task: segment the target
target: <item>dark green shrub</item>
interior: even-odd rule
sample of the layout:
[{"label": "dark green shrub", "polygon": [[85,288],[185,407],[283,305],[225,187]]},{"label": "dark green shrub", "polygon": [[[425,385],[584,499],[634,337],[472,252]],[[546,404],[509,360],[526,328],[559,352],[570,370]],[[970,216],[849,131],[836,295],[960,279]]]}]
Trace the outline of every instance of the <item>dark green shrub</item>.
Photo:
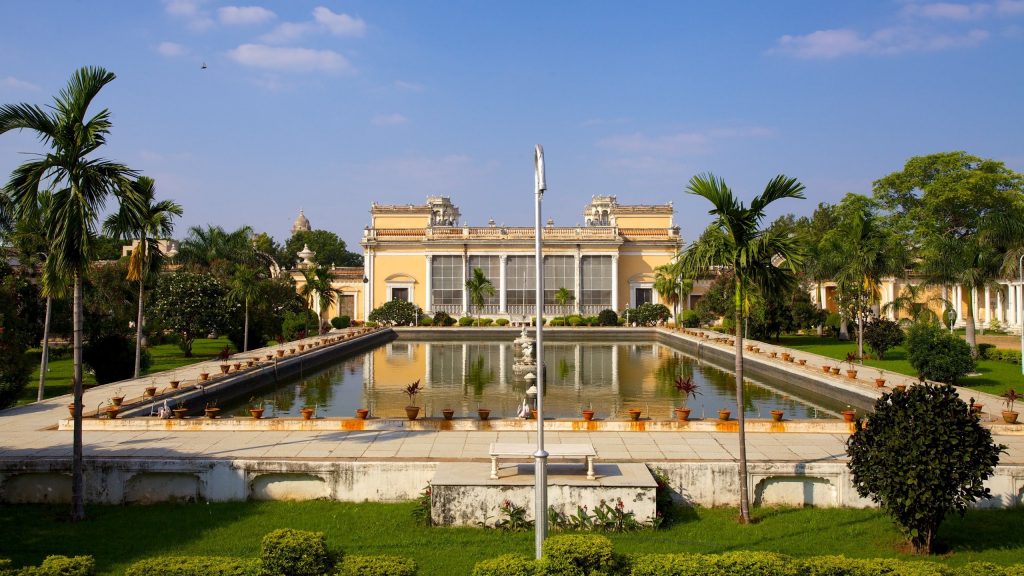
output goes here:
[{"label": "dark green shrub", "polygon": [[348,328],[351,324],[351,319],[348,315],[343,315],[331,319],[331,324],[333,328],[338,329],[343,329]]},{"label": "dark green shrub", "polygon": [[548,322],[548,326],[549,325],[553,327],[561,327],[565,326],[565,320],[562,318],[554,318]]},{"label": "dark green shrub", "polygon": [[474,318],[467,316],[459,317],[458,324],[461,327],[466,327],[471,326],[475,322]]},{"label": "dark green shrub", "polygon": [[[93,370],[97,383],[102,384],[131,378],[134,374],[135,348],[134,340],[119,334],[111,334],[91,339],[83,348],[83,362]],[[147,370],[151,363],[151,357],[147,350],[143,350],[140,359],[142,371]]]},{"label": "dark green shrub", "polygon": [[420,326],[430,326],[434,325],[432,317],[428,316],[425,316],[420,318]]},{"label": "dark green shrub", "polygon": [[904,339],[904,333],[898,323],[884,318],[877,318],[865,324],[864,331],[864,341],[879,360],[884,358],[885,351],[900,345]]},{"label": "dark green shrub", "polygon": [[685,310],[679,315],[678,322],[681,326],[689,328],[695,328],[700,326],[700,318],[696,311],[692,310]]},{"label": "dark green shrub", "polygon": [[645,303],[634,309],[627,309],[623,315],[627,317],[629,325],[635,323],[642,326],[652,326],[667,321],[671,316],[670,310],[662,304]]},{"label": "dark green shrub", "polygon": [[33,366],[25,352],[33,345],[37,345],[41,336],[36,330],[43,322],[37,320],[35,312],[40,302],[38,287],[29,282],[27,278],[15,273],[6,263],[6,258],[0,258],[0,409],[14,404],[21,394],[28,382]]},{"label": "dark green shrub", "polygon": [[908,360],[918,373],[920,378],[938,381],[955,385],[959,380],[975,369],[970,347],[964,340],[947,332],[939,324],[923,323],[915,323],[907,331],[907,346]]},{"label": "dark green shrub", "polygon": [[325,535],[321,532],[314,532],[291,529],[278,529],[267,534],[262,540],[260,555],[262,573],[266,576],[321,576],[329,572],[332,566],[331,555],[327,548]]},{"label": "dark green shrub", "polygon": [[977,345],[978,353],[978,357],[982,359],[999,359],[997,358],[992,358],[991,353],[995,351],[995,345],[987,343],[980,343]]},{"label": "dark green shrub", "polygon": [[472,576],[534,576],[537,572],[537,562],[530,558],[514,554],[506,554],[495,558],[489,559],[478,562],[474,567]]},{"label": "dark green shrub", "polygon": [[77,556],[73,557],[59,556],[48,556],[43,561],[40,566],[24,568],[17,572],[18,576],[93,576],[95,572],[95,562],[92,556]]},{"label": "dark green shrub", "polygon": [[447,312],[439,311],[434,314],[433,319],[433,324],[436,326],[451,326],[455,324],[456,320],[450,316]]},{"label": "dark green shrub", "polygon": [[853,474],[853,483],[861,497],[869,497],[883,508],[903,530],[916,550],[930,554],[938,528],[946,515],[953,512],[963,515],[970,504],[991,494],[983,484],[992,474],[1004,447],[993,443],[991,432],[980,424],[952,386],[922,383],[911,387],[907,391],[885,394],[876,401],[868,426],[859,428],[847,441],[848,466]]},{"label": "dark green shrub", "polygon": [[399,300],[392,300],[385,303],[371,312],[367,320],[376,322],[382,325],[401,326],[408,326],[415,325],[417,318],[423,315],[423,311],[416,305],[411,302]]},{"label": "dark green shrub", "polygon": [[1020,564],[1009,566],[1002,566],[986,562],[972,562],[956,569],[955,575],[960,576],[1018,576],[1024,573],[1024,565]]},{"label": "dark green shrub", "polygon": [[506,318],[499,318],[494,321],[495,325],[502,327],[506,326],[509,324],[509,320]]},{"label": "dark green shrub", "polygon": [[614,310],[606,309],[599,312],[598,317],[598,324],[601,326],[619,326],[617,313]]},{"label": "dark green shrub", "polygon": [[260,576],[260,562],[256,559],[228,557],[187,557],[160,557],[144,559],[129,566],[125,572],[125,576]]},{"label": "dark green shrub", "polygon": [[300,312],[292,312],[286,313],[282,322],[281,333],[287,342],[288,341],[304,338],[308,334],[315,333],[318,325],[319,321],[315,314],[307,309]]},{"label": "dark green shrub", "polygon": [[489,318],[479,318],[476,323],[477,326],[490,326],[494,321],[493,319]]},{"label": "dark green shrub", "polygon": [[569,326],[576,327],[582,326],[585,323],[584,318],[578,315],[574,315],[567,317],[566,322]]},{"label": "dark green shrub", "polygon": [[607,537],[598,535],[577,535],[567,534],[549,537],[544,544],[544,555],[542,561],[546,574],[584,575],[613,573],[616,568],[616,559],[611,541]]},{"label": "dark green shrub", "polygon": [[828,331],[832,335],[838,336],[842,322],[842,316],[838,313],[829,313],[825,319],[824,326]]},{"label": "dark green shrub", "polygon": [[338,576],[415,576],[417,572],[417,564],[412,560],[404,557],[391,555],[361,556],[356,555],[348,555],[339,565]]},{"label": "dark green shrub", "polygon": [[379,326],[378,322],[374,321],[369,321],[365,322],[364,326],[368,328],[375,328]]}]

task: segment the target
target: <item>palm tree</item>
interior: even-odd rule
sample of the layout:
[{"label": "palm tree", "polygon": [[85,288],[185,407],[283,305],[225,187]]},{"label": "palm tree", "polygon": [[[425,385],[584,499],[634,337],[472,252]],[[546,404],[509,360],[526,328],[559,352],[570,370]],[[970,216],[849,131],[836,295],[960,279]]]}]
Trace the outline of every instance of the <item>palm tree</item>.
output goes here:
[{"label": "palm tree", "polygon": [[105,109],[92,116],[87,116],[88,108],[101,89],[116,78],[114,74],[98,67],[85,67],[75,72],[64,89],[54,99],[54,104],[50,110],[29,104],[0,105],[0,134],[15,130],[32,130],[49,151],[15,168],[7,185],[17,216],[25,216],[39,205],[39,194],[46,189],[52,191],[51,207],[43,215],[43,228],[50,243],[50,252],[45,262],[44,285],[60,278],[73,278],[73,375],[74,417],[72,473],[72,520],[82,520],[84,516],[82,421],[82,280],[91,260],[99,212],[111,194],[122,204],[139,206],[139,197],[130,182],[137,174],[124,165],[93,156],[105,143],[111,128],[110,113]]},{"label": "palm tree", "polygon": [[478,310],[485,302],[486,297],[495,295],[496,291],[492,283],[487,277],[481,268],[473,268],[472,277],[466,280],[465,287],[472,305]]},{"label": "palm tree", "polygon": [[[925,322],[937,323],[941,321],[940,316],[930,308],[930,304],[940,304],[945,310],[951,307],[952,303],[949,299],[938,296],[928,296],[927,291],[930,285],[924,284],[906,284],[899,295],[890,302],[886,303],[882,308],[883,313],[892,312],[897,321],[905,323],[909,319],[910,323]],[[903,319],[899,318],[900,313],[906,313],[908,317]]]},{"label": "palm tree", "polygon": [[255,250],[252,244],[253,230],[248,226],[243,226],[229,233],[219,226],[208,225],[204,227],[194,226],[189,228],[188,235],[181,243],[177,260],[187,267],[220,272],[223,277],[231,268],[230,264],[251,264],[255,258]]},{"label": "palm tree", "polygon": [[249,322],[250,303],[262,294],[262,287],[258,269],[250,266],[237,265],[231,280],[228,296],[232,301],[244,303],[244,319],[243,352],[248,352]]},{"label": "palm tree", "polygon": [[673,309],[673,321],[678,325],[678,309],[679,303],[688,297],[693,287],[693,280],[683,279],[681,272],[681,261],[677,256],[674,260],[655,269],[655,281],[653,285],[654,290],[658,293],[662,300],[671,305]]},{"label": "palm tree", "polygon": [[738,200],[722,179],[707,173],[691,178],[686,191],[709,200],[713,207],[709,212],[715,219],[698,241],[686,248],[681,257],[681,271],[684,276],[694,278],[707,274],[714,270],[729,270],[735,276],[734,317],[736,329],[735,348],[735,378],[739,432],[739,448],[740,522],[750,523],[745,434],[743,367],[743,337],[740,329],[741,318],[750,313],[744,307],[747,291],[754,289],[770,294],[781,285],[791,281],[796,270],[802,259],[796,238],[781,228],[761,229],[766,209],[772,203],[783,198],[804,198],[802,191],[805,187],[795,179],[779,175],[769,182],[762,194],[754,197],[748,207]]},{"label": "palm tree", "polygon": [[160,248],[158,238],[169,238],[174,228],[173,217],[182,215],[184,209],[172,200],[155,201],[155,184],[152,178],[141,176],[133,183],[140,198],[141,205],[135,210],[129,210],[127,206],[122,205],[122,209],[108,217],[104,224],[104,231],[114,236],[138,241],[130,255],[126,280],[138,283],[138,299],[136,329],[136,342],[134,378],[141,377],[141,362],[145,281],[160,271],[164,255]]},{"label": "palm tree", "polygon": [[302,295],[306,298],[307,305],[312,312],[316,303],[319,309],[317,314],[318,322],[318,332],[322,332],[322,327],[324,323],[323,315],[336,300],[336,295],[340,292],[332,286],[331,270],[328,266],[317,265],[303,270],[304,280],[304,285],[301,290]]},{"label": "palm tree", "polygon": [[571,290],[563,286],[558,289],[554,294],[554,298],[560,307],[567,310],[569,304],[575,300],[575,296]]}]

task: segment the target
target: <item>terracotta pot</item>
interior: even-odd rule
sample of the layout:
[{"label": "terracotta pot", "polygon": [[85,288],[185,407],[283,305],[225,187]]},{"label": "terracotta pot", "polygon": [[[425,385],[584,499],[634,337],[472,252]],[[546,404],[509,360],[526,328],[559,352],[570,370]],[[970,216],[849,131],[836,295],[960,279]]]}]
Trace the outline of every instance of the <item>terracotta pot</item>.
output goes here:
[{"label": "terracotta pot", "polygon": [[273,359],[274,355],[272,354],[266,354],[265,356],[265,360],[269,361]]},{"label": "terracotta pot", "polygon": [[787,353],[782,353],[781,356],[784,361],[790,361],[792,357],[791,354]]},{"label": "terracotta pot", "polygon": [[294,348],[290,348],[289,350],[289,354],[294,355],[296,353],[296,349]]},{"label": "terracotta pot", "polygon": [[249,411],[251,415],[254,419],[261,419],[265,409],[263,408],[250,408]]},{"label": "terracotta pot", "polygon": [[773,422],[781,422],[783,419],[784,412],[781,410],[772,410],[771,415]]},{"label": "terracotta pot", "polygon": [[111,397],[110,402],[111,400],[112,405],[116,407],[120,407],[122,405],[124,398],[124,396],[114,396],[116,397]]},{"label": "terracotta pot", "polygon": [[777,356],[777,352],[769,352],[768,354],[770,358],[776,358]]},{"label": "terracotta pot", "polygon": [[215,419],[220,415],[221,409],[216,407],[209,407],[204,410],[206,418]]},{"label": "terracotta pot", "polygon": [[857,374],[857,370],[848,370],[847,369],[846,374],[849,379],[856,379]]},{"label": "terracotta pot", "polygon": [[1017,422],[1019,414],[1015,411],[1011,411],[1004,410],[1002,413],[1002,418],[1006,424],[1014,424]]},{"label": "terracotta pot", "polygon": [[145,390],[144,394],[146,397],[150,397],[150,398],[155,396],[157,388],[154,386],[150,387],[146,387]]},{"label": "terracotta pot", "polygon": [[854,410],[844,410],[842,413],[843,420],[848,423],[854,422],[856,418],[856,414]]},{"label": "terracotta pot", "polygon": [[305,347],[305,345],[304,344],[300,344],[297,346],[299,351],[304,351]]},{"label": "terracotta pot", "polygon": [[822,368],[823,372],[826,374],[830,373],[831,367],[827,365],[823,365]]},{"label": "terracotta pot", "polygon": [[719,410],[719,420],[724,421],[728,421],[730,418],[731,411],[730,410],[722,409],[723,410]]},{"label": "terracotta pot", "polygon": [[187,408],[176,408],[171,410],[173,414],[176,419],[184,419],[187,414],[188,410]]},{"label": "terracotta pot", "polygon": [[838,367],[831,367],[831,371],[832,375],[839,375],[840,373],[840,368]]},{"label": "terracotta pot", "polygon": [[536,420],[537,420],[537,410],[535,409],[530,409],[530,415],[531,419]]},{"label": "terracotta pot", "polygon": [[178,389],[180,384],[180,381],[174,380],[170,381],[169,382],[169,387],[172,389]]},{"label": "terracotta pot", "polygon": [[[907,391],[906,390],[906,385],[902,384],[898,385],[893,386],[894,391],[903,392]],[[979,405],[978,405],[976,406],[981,406]]]},{"label": "terracotta pot", "polygon": [[982,413],[983,408],[983,404],[976,403],[971,406],[971,410],[973,414],[978,414]]},{"label": "terracotta pot", "polygon": [[754,347],[752,346],[754,345],[746,345],[745,347],[745,351],[752,352]]},{"label": "terracotta pot", "polygon": [[592,421],[594,416],[594,411],[592,410],[582,410],[582,412],[581,413],[584,421]]},{"label": "terracotta pot", "polygon": [[628,411],[631,421],[639,421],[642,411],[639,409],[629,409]]},{"label": "terracotta pot", "polygon": [[250,359],[246,361],[246,367],[253,367],[255,361]]},{"label": "terracotta pot", "polygon": [[235,371],[239,371],[241,368],[241,363],[235,363],[233,364],[233,368]]},{"label": "terracotta pot", "polygon": [[75,407],[74,403],[69,403],[68,406],[69,413],[71,418],[75,418]]},{"label": "terracotta pot", "polygon": [[405,409],[408,420],[416,420],[420,409],[418,406],[406,406]]},{"label": "terracotta pot", "polygon": [[227,374],[230,370],[231,366],[228,364],[224,364],[220,365],[221,374]]},{"label": "terracotta pot", "polygon": [[369,413],[369,409],[361,408],[360,409],[356,409],[355,412],[357,418],[363,420],[367,419]]},{"label": "terracotta pot", "polygon": [[454,415],[454,410],[450,408],[446,408],[442,410],[442,415],[444,419],[444,420],[451,421]]},{"label": "terracotta pot", "polygon": [[796,361],[799,365],[804,366],[806,363],[806,359],[800,359]]},{"label": "terracotta pot", "polygon": [[876,378],[875,381],[875,386],[879,388],[884,387],[886,380],[882,378]]},{"label": "terracotta pot", "polygon": [[278,349],[277,351],[276,349],[276,354],[279,358],[284,356],[285,350],[283,349]]},{"label": "terracotta pot", "polygon": [[120,410],[119,406],[110,406],[106,408],[106,413],[109,419],[116,419],[117,416]]},{"label": "terracotta pot", "polygon": [[314,412],[313,408],[305,407],[299,410],[303,420],[310,420],[312,417]]},{"label": "terracotta pot", "polygon": [[760,349],[758,346],[754,346],[752,351],[755,353],[760,353]]},{"label": "terracotta pot", "polygon": [[491,410],[484,408],[479,408],[478,411],[478,416],[480,420],[484,421],[488,420]]},{"label": "terracotta pot", "polygon": [[674,410],[677,421],[687,421],[691,413],[691,409],[687,407],[678,407]]},{"label": "terracotta pot", "polygon": [[208,380],[209,376],[209,373],[204,372],[199,374],[199,381],[204,381]]}]

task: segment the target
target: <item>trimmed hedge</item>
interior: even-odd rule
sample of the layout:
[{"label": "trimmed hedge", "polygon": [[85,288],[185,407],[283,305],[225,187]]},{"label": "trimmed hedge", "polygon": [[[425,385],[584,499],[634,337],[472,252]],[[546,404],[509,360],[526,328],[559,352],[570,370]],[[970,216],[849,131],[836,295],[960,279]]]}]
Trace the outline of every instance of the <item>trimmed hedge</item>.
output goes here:
[{"label": "trimmed hedge", "polygon": [[125,572],[125,576],[260,576],[260,560],[247,558],[225,557],[186,557],[159,557],[142,560],[131,565]]},{"label": "trimmed hedge", "polygon": [[342,315],[331,319],[331,325],[336,329],[343,329],[348,328],[351,324],[351,318],[346,315]]},{"label": "trimmed hedge", "polygon": [[763,576],[1010,576],[1024,573],[1024,565],[1000,566],[990,563],[976,562],[960,567],[950,567],[927,561],[907,561],[895,559],[853,559],[840,556],[827,556],[804,558],[794,558],[779,554],[764,552],[745,551],[719,554],[658,554],[634,556],[629,576],[732,576],[736,575]]},{"label": "trimmed hedge", "polygon": [[549,537],[544,544],[544,555],[542,562],[545,574],[551,575],[600,574],[612,574],[616,572],[616,563],[611,540],[604,536],[566,534]]},{"label": "trimmed hedge", "polygon": [[92,556],[79,556],[71,557],[55,555],[46,557],[39,567],[26,567],[12,573],[18,576],[93,576],[95,572],[95,562]]},{"label": "trimmed hedge", "polygon": [[325,533],[289,529],[278,529],[267,534],[263,539],[261,545],[260,558],[262,565],[262,573],[267,576],[321,576],[329,572],[332,566],[331,555],[327,548]]},{"label": "trimmed hedge", "polygon": [[495,558],[489,559],[478,562],[474,567],[472,576],[535,576],[539,570],[535,560],[515,554],[506,554]]},{"label": "trimmed hedge", "polygon": [[510,323],[508,319],[506,318],[499,318],[494,321],[495,325],[500,326],[506,326]]},{"label": "trimmed hedge", "polygon": [[417,572],[417,564],[412,560],[404,557],[391,555],[377,555],[373,556],[359,555],[348,555],[339,565],[337,576],[415,576]]}]

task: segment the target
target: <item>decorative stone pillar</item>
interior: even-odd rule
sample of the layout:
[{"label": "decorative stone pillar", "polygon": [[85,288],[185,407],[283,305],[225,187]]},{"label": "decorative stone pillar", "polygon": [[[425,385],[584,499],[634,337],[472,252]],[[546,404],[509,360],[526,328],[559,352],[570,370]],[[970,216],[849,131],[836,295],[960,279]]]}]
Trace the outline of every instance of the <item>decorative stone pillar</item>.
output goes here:
[{"label": "decorative stone pillar", "polygon": [[582,257],[578,248],[574,257],[574,310],[576,314],[581,314],[581,302],[582,288],[581,284],[582,264]]},{"label": "decorative stone pillar", "polygon": [[373,297],[373,266],[375,254],[373,249],[367,248],[364,260],[364,277],[369,280],[363,284],[364,291],[363,306],[364,312],[363,317],[363,321],[367,320],[372,309]]},{"label": "decorative stone pillar", "polygon": [[991,309],[990,287],[987,284],[984,289],[984,305],[986,328],[992,318]]},{"label": "decorative stone pillar", "polygon": [[424,311],[428,313],[432,310],[432,261],[433,255],[427,254],[425,258],[425,266],[426,270],[425,275],[425,290],[424,303],[425,301]]},{"label": "decorative stone pillar", "polygon": [[996,320],[1001,323],[1005,323],[1006,319],[1002,294],[1003,294],[1003,285],[997,285],[997,298]]},{"label": "decorative stone pillar", "polygon": [[468,314],[469,308],[469,296],[465,286],[466,281],[469,277],[468,262],[468,255],[464,251],[462,258],[463,258],[462,265],[463,277],[461,282],[462,298],[462,315],[464,316]]},{"label": "decorative stone pillar", "polygon": [[499,312],[503,314],[507,313],[507,260],[508,256],[505,254],[499,255]]},{"label": "decorative stone pillar", "polygon": [[619,288],[618,255],[616,254],[611,256],[612,260],[612,273],[611,308],[618,313],[620,311],[619,304]]}]

